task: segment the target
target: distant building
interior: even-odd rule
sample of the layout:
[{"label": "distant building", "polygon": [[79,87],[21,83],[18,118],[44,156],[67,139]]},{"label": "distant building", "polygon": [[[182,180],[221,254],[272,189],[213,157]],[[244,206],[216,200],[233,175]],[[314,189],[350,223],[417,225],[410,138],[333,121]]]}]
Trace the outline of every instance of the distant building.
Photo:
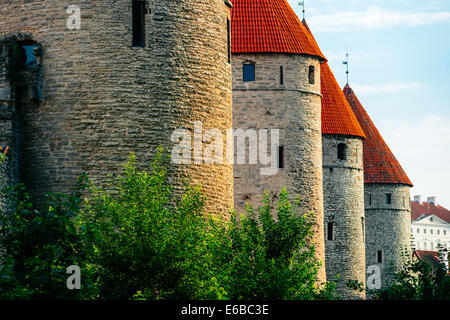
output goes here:
[{"label": "distant building", "polygon": [[421,196],[414,196],[414,200],[411,203],[411,231],[414,241],[415,250],[438,251],[439,245],[448,250],[450,247],[450,211],[436,203],[436,197],[428,197],[427,202],[421,202]]}]

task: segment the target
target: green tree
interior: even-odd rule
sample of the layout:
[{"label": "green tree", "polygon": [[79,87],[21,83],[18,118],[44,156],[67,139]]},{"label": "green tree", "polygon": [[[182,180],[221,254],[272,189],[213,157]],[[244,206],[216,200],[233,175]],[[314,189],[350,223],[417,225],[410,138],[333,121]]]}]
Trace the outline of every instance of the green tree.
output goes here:
[{"label": "green tree", "polygon": [[440,249],[440,261],[433,266],[422,260],[412,258],[408,259],[402,269],[394,273],[394,280],[385,288],[377,290],[372,293],[377,299],[384,300],[450,300],[450,278],[446,266],[443,262],[443,251]]},{"label": "green tree", "polygon": [[79,207],[82,200],[79,190],[68,196],[61,194],[46,195],[46,204],[40,210],[36,209],[32,202],[31,196],[26,192],[23,183],[7,189],[13,204],[14,211],[10,213],[0,212],[0,246],[3,250],[2,259],[0,266],[0,299],[67,299],[88,297],[94,285],[84,282],[82,291],[67,289],[66,284],[67,276],[66,271],[69,266],[77,264],[87,274],[90,268],[85,264],[87,248],[86,243],[77,229],[73,219],[79,211]]}]

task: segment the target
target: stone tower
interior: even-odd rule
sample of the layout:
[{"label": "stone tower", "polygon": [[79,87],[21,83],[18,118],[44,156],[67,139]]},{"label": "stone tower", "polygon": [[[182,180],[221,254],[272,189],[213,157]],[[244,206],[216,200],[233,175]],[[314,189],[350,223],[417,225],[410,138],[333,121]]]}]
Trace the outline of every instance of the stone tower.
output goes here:
[{"label": "stone tower", "polygon": [[[385,285],[392,277],[392,272],[402,266],[410,251],[410,190],[412,184],[405,172],[389,148],[355,94],[351,87],[347,84],[344,89],[344,93],[356,116],[367,138],[364,142],[364,190],[366,230],[366,262],[369,287],[375,285],[371,281],[381,278],[381,285]],[[379,278],[374,273],[381,272]],[[401,254],[406,250],[407,256]]]},{"label": "stone tower", "polygon": [[[322,122],[323,170],[324,214],[325,256],[327,279],[331,281],[336,280],[336,275],[340,276],[337,289],[344,299],[365,299],[365,293],[348,288],[345,283],[350,280],[356,280],[365,286],[364,199],[363,160],[363,141],[365,137],[361,127],[336,80],[327,62],[321,64]],[[312,34],[305,20],[303,20],[304,27]]]},{"label": "stone tower", "polygon": [[[8,45],[17,48],[23,63],[19,69],[24,70],[19,78],[0,78],[0,121],[11,112],[19,118],[22,140],[20,145],[21,161],[21,177],[35,196],[49,191],[68,192],[73,187],[79,175],[84,172],[95,181],[120,168],[132,151],[136,154],[142,166],[146,167],[153,158],[157,147],[161,145],[170,153],[172,149],[171,135],[176,128],[183,128],[193,131],[193,122],[201,121],[204,130],[214,128],[224,133],[232,127],[230,41],[230,13],[231,3],[227,0],[80,0],[76,2],[65,0],[27,1],[3,1],[0,16],[0,34],[3,40],[2,47]],[[182,174],[189,174],[194,182],[200,184],[208,197],[207,212],[224,213],[233,205],[233,169],[231,164],[213,163],[193,163],[193,157],[186,156],[189,163],[180,165],[172,164],[171,176],[176,187],[180,186]],[[0,76],[13,72],[3,65]]]},{"label": "stone tower", "polygon": [[[260,129],[279,129],[279,143],[274,144],[271,149],[271,166],[275,165],[275,174],[264,175],[260,169],[270,165],[262,165],[263,159],[258,156],[258,164],[249,164],[249,157],[257,155],[256,149],[248,150],[246,164],[235,164],[234,171],[235,195],[235,207],[239,212],[247,202],[258,203],[266,189],[275,201],[281,189],[285,186],[292,197],[299,195],[304,211],[315,213],[315,240],[319,260],[324,262],[323,213],[321,115],[320,64],[325,58],[286,0],[234,0],[232,12],[232,31],[233,119],[233,128],[245,130],[253,129],[261,136]],[[256,136],[248,131],[248,145],[255,145]],[[320,280],[325,280],[325,269],[320,270]],[[237,142],[237,148],[245,146],[245,141]],[[259,152],[264,146],[259,142]]]}]

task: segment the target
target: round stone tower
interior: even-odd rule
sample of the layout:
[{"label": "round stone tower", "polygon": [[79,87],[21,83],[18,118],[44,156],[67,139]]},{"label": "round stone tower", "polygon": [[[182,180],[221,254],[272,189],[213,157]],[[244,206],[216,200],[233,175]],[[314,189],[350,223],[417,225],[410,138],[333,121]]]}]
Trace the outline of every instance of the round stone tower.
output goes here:
[{"label": "round stone tower", "polygon": [[[169,152],[178,141],[172,134],[176,129],[186,129],[193,134],[194,122],[201,122],[203,130],[218,129],[223,135],[232,127],[230,43],[230,13],[231,3],[227,0],[82,0],[75,2],[66,0],[28,1],[4,1],[0,15],[0,34],[22,52],[25,72],[22,79],[9,79],[11,87],[10,104],[15,106],[22,123],[21,176],[33,194],[38,195],[49,191],[68,192],[74,185],[78,176],[84,172],[94,181],[101,180],[118,169],[127,159],[130,152],[134,152],[143,168],[147,168],[159,145]],[[209,213],[225,213],[233,204],[233,165],[210,160],[200,145],[196,152],[197,162],[192,154],[185,155],[184,164],[171,164],[171,178],[176,188],[181,187],[182,175],[189,174],[193,182],[201,185],[208,198],[206,208]],[[196,139],[205,142],[201,130]]]},{"label": "round stone tower", "polygon": [[[327,62],[321,64],[322,122],[323,170],[324,216],[325,250],[327,280],[332,281],[337,281],[337,289],[344,299],[365,299],[365,292],[354,290],[346,285],[348,281],[358,281],[365,288],[365,241],[363,161],[363,141],[365,137],[364,133],[334,76]],[[305,20],[303,20],[304,27],[312,34]]]},{"label": "round stone tower", "polygon": [[[293,198],[299,195],[304,213],[313,212],[315,216],[315,243],[319,260],[324,262],[322,164],[320,66],[325,58],[286,0],[234,0],[232,12],[232,43],[233,105],[233,125],[238,138],[236,154],[247,155],[245,163],[237,159],[234,169],[235,197],[235,207],[240,212],[247,202],[258,204],[264,191],[268,191],[275,201],[284,186]],[[263,138],[263,129],[268,129],[268,144],[256,140]],[[265,162],[260,152],[264,153],[267,147],[270,161]],[[320,273],[320,280],[326,280],[324,266]],[[275,137],[277,128],[279,132],[279,142]],[[263,170],[270,167],[275,170]],[[235,129],[243,129],[240,133]]]},{"label": "round stone tower", "polygon": [[402,167],[389,148],[355,94],[351,87],[347,84],[344,89],[344,93],[367,138],[364,142],[364,189],[366,232],[366,248],[367,284],[369,288],[376,288],[387,284],[392,278],[392,273],[400,268],[410,255],[410,228],[411,224],[410,207],[410,190],[412,184]]}]

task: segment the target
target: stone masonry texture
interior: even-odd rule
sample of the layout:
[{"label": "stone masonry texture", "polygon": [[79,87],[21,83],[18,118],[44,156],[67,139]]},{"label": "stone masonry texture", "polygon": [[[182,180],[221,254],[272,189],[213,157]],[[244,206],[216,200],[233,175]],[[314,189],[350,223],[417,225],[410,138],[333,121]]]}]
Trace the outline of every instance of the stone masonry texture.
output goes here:
[{"label": "stone masonry texture", "polygon": [[[170,152],[172,144],[169,139],[176,128],[192,129],[192,121],[203,121],[203,129],[216,128],[222,131],[232,127],[231,67],[228,61],[227,30],[230,8],[223,0],[154,0],[145,2],[149,11],[145,23],[146,47],[132,47],[132,0],[81,0],[76,2],[63,0],[29,1],[3,0],[0,12],[0,33],[3,38],[16,33],[31,34],[33,39],[43,47],[42,103],[23,107],[23,176],[33,196],[49,191],[70,192],[80,174],[85,173],[94,181],[101,181],[110,173],[117,171],[132,152],[136,154],[142,168],[148,169],[158,146],[162,146]],[[226,214],[233,203],[233,165],[221,164],[191,165],[172,166],[171,177],[175,186],[180,187],[183,174],[189,174],[193,182],[201,185],[208,198],[206,207],[209,212]],[[66,24],[69,16],[66,12],[68,5],[77,4],[81,10],[81,30],[68,30]],[[2,85],[1,92],[7,90]]]},{"label": "stone masonry texture", "polygon": [[[363,153],[363,146],[361,138],[339,135],[333,135],[325,134],[323,138],[323,173],[324,205],[324,223],[326,264],[327,280],[336,282],[336,276],[340,275],[337,289],[344,299],[365,299],[365,294],[356,290],[352,290],[345,286],[348,280],[357,280],[365,286],[365,279],[364,208]],[[338,159],[338,144],[346,144],[346,160]],[[328,235],[328,224],[332,224],[332,230]]]},{"label": "stone masonry texture", "polygon": [[[365,197],[366,239],[366,263],[367,267],[375,265],[379,266],[381,270],[381,278],[382,286],[385,286],[392,278],[393,272],[399,269],[409,256],[411,236],[410,231],[411,220],[410,213],[410,186],[399,184],[365,184]],[[392,204],[386,204],[386,194],[391,194],[392,200]],[[382,251],[382,262],[378,264],[378,251]],[[405,249],[408,254],[406,256],[402,254]]]},{"label": "stone masonry texture", "polygon": [[[232,61],[233,87],[233,122],[234,128],[247,129],[280,129],[280,146],[284,146],[284,168],[274,175],[262,176],[260,171],[261,165],[235,164],[234,169],[235,197],[235,208],[241,212],[246,202],[259,203],[264,192],[268,191],[275,201],[282,188],[286,187],[289,193],[293,198],[299,195],[304,213],[313,212],[315,216],[315,243],[319,260],[324,263],[323,216],[322,163],[321,106],[320,83],[320,63],[318,58],[300,55],[278,54],[234,54]],[[243,82],[243,63],[254,62],[255,66],[256,82]],[[312,86],[308,80],[309,65],[315,67],[315,82]],[[284,68],[284,84],[280,85],[280,65]],[[325,270],[324,265],[320,273],[320,280],[325,280]]]}]

